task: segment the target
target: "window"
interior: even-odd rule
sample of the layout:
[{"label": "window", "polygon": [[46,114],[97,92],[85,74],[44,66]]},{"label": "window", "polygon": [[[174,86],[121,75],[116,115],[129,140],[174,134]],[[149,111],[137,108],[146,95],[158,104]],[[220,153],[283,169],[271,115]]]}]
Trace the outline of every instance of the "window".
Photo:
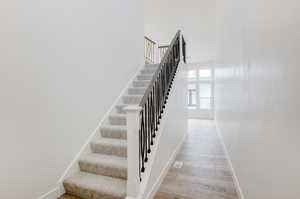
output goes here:
[{"label": "window", "polygon": [[211,69],[200,69],[199,72],[199,79],[202,80],[210,80],[211,78]]},{"label": "window", "polygon": [[212,109],[212,97],[213,99],[212,91],[213,87],[212,76],[212,69],[208,68],[203,69],[199,68],[200,69],[195,69],[189,70],[187,74],[189,83],[188,86],[188,108],[191,109],[203,109],[208,110]]},{"label": "window", "polygon": [[195,80],[193,81],[197,80],[197,70],[189,70],[188,73],[188,79],[191,80]]},{"label": "window", "polygon": [[188,106],[191,107],[196,107],[197,105],[197,91],[196,84],[189,84],[188,87]]}]

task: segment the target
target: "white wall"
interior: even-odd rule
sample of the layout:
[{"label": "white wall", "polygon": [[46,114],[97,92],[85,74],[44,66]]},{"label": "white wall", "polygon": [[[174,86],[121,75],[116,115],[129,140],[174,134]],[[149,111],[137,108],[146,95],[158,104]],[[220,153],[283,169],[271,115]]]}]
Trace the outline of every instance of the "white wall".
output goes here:
[{"label": "white wall", "polygon": [[53,189],[56,183],[89,135],[93,132],[98,123],[131,77],[140,66],[143,61],[143,6],[141,0],[84,1],[80,0],[56,0],[46,1],[30,0],[26,1],[16,0],[0,2],[0,102],[0,154],[1,158],[0,173],[0,197],[8,199],[33,199]]},{"label": "white wall", "polygon": [[187,50],[188,62],[212,62],[215,58],[216,50],[215,46],[216,26],[216,0],[191,0],[187,1],[181,0],[145,0],[145,34],[160,44],[158,45],[168,45],[178,29],[181,29],[187,41]]},{"label": "white wall", "polygon": [[218,36],[219,40],[218,63],[216,71],[216,109],[217,123],[221,132],[230,155],[235,170],[246,199],[290,199],[299,198],[300,161],[299,157],[300,141],[299,113],[300,109],[300,84],[299,80],[300,68],[299,46],[300,40],[300,17],[299,12],[300,2],[292,0],[219,0],[218,17],[219,25]]}]

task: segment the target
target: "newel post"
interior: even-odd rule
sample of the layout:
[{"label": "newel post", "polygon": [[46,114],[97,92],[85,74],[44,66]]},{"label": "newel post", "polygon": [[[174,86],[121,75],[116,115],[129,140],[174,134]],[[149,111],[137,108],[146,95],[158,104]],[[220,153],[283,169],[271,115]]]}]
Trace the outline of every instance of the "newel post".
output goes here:
[{"label": "newel post", "polygon": [[184,51],[183,47],[184,49],[183,36],[181,32],[180,33],[179,39],[180,47],[180,62],[181,64],[184,63]]},{"label": "newel post", "polygon": [[126,111],[127,129],[127,154],[128,168],[127,191],[127,195],[126,199],[137,199],[140,192],[140,182],[139,169],[140,171],[139,162],[139,123],[139,116],[140,112],[142,109],[141,107],[136,105],[131,105],[133,106],[127,106],[127,107],[123,109]]}]

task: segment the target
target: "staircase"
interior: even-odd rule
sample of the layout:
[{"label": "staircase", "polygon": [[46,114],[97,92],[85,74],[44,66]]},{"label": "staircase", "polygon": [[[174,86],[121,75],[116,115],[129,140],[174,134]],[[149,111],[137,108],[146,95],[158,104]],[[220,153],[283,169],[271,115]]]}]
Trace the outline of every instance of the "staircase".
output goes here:
[{"label": "staircase", "polygon": [[173,39],[160,64],[147,64],[140,70],[127,90],[99,128],[101,136],[97,139],[89,139],[90,153],[81,153],[81,158],[76,160],[76,165],[78,161],[79,172],[71,172],[69,177],[64,177],[62,182],[65,192],[72,197],[78,197],[86,199],[123,199],[127,198],[134,199],[143,197],[141,195],[145,186],[141,186],[141,182],[147,182],[147,175],[144,175],[146,171],[149,173],[151,167],[150,160],[150,154],[156,141],[156,135],[158,131],[168,99],[180,60],[180,32],[179,30]]},{"label": "staircase", "polygon": [[159,65],[146,65],[140,72],[132,83],[132,87],[128,88],[126,95],[122,96],[122,103],[115,106],[114,113],[109,115],[106,123],[100,127],[101,139],[93,141],[89,144],[93,153],[86,155],[79,160],[79,164],[80,172],[72,177],[65,179],[63,183],[66,193],[88,199],[109,199],[122,199],[126,197],[127,171],[127,142],[126,113],[123,108],[129,105],[135,105],[139,104],[146,89],[149,84],[152,77],[158,66]]}]

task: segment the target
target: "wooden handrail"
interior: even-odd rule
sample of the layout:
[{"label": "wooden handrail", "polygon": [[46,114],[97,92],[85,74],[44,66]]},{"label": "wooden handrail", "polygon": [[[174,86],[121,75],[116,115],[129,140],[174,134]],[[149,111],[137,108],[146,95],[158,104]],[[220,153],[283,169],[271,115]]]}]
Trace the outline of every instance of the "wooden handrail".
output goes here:
[{"label": "wooden handrail", "polygon": [[149,38],[150,37],[144,36],[145,39],[154,44],[156,44],[156,42]]},{"label": "wooden handrail", "polygon": [[144,36],[144,43],[145,47],[144,51],[145,63],[148,64],[153,64],[155,61],[155,55],[156,43],[148,37],[146,36]]},{"label": "wooden handrail", "polygon": [[[170,54],[171,48],[168,48],[158,67],[153,76],[143,96],[139,104],[139,106],[143,107],[146,102],[147,99],[152,89],[154,83],[158,77],[158,75],[166,61],[167,61],[168,55]],[[181,32],[179,29],[172,41],[170,45],[171,46],[173,46],[178,38],[180,36]]]}]

